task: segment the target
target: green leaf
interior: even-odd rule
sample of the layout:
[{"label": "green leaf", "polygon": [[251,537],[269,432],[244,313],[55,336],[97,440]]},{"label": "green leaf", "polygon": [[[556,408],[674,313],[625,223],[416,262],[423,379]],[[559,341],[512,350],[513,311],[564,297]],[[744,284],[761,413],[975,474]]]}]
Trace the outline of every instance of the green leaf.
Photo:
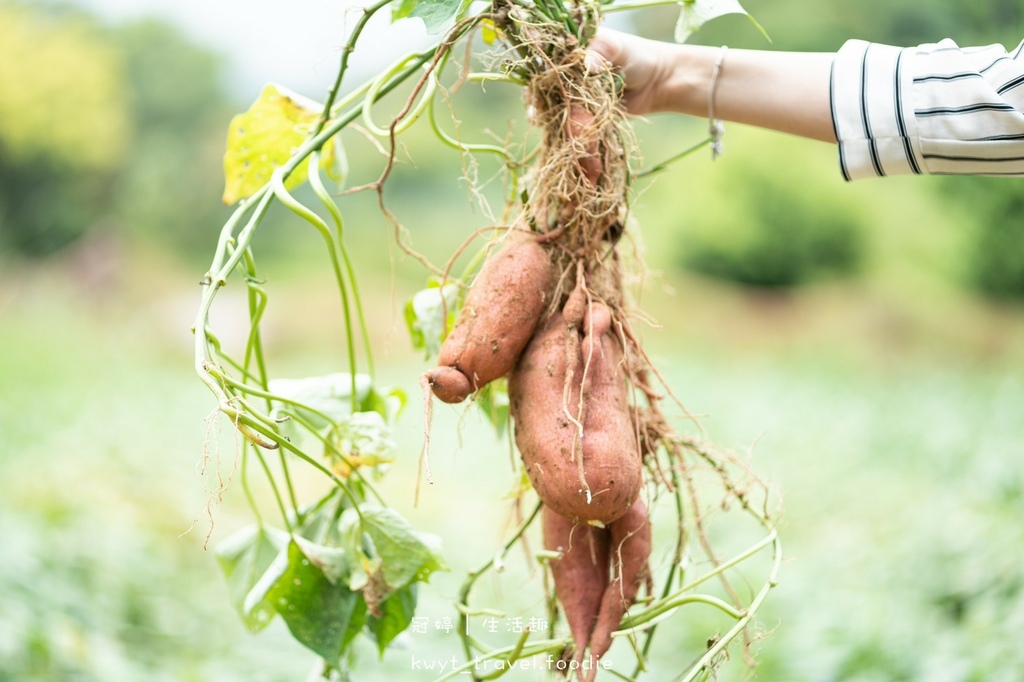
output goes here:
[{"label": "green leaf", "polygon": [[458,301],[459,289],[456,285],[450,284],[443,287],[433,286],[417,292],[405,306],[405,318],[414,349],[425,351],[427,357],[436,356],[440,349],[443,337],[454,319]]},{"label": "green leaf", "polygon": [[397,0],[392,7],[392,23],[403,18],[409,17],[414,8],[416,7],[418,0]]},{"label": "green leaf", "polygon": [[345,648],[354,635],[351,631],[354,624],[356,632],[363,624],[354,622],[361,599],[360,595],[350,590],[335,574],[341,567],[340,550],[315,545],[294,538],[287,546],[286,568],[267,590],[266,597],[285,622],[295,639],[333,665],[337,663]]},{"label": "green leaf", "polygon": [[682,0],[680,14],[675,29],[675,42],[684,43],[691,35],[712,19],[729,14],[741,14],[749,16],[737,0]]},{"label": "green leaf", "polygon": [[383,394],[372,388],[360,404],[360,411],[367,412],[376,412],[383,416],[389,425],[393,425],[399,414],[407,402],[407,396],[401,388],[392,388]]},{"label": "green leaf", "polygon": [[381,563],[381,570],[386,585],[391,589],[400,589],[415,581],[426,581],[431,573],[438,570],[449,570],[439,553],[440,540],[435,536],[415,531],[403,517],[392,509],[364,505],[360,507],[361,515],[361,529],[372,541],[374,550]]},{"label": "green leaf", "polygon": [[379,652],[382,657],[386,648],[395,638],[410,625],[415,612],[417,601],[417,595],[415,583],[396,591],[380,604],[381,617],[370,617],[367,623],[367,628],[376,640]]},{"label": "green leaf", "polygon": [[273,606],[265,599],[254,600],[247,604],[247,597],[260,580],[287,542],[287,535],[284,531],[254,525],[242,529],[218,544],[214,551],[218,563],[226,579],[232,604],[238,612],[247,628],[252,632],[258,632],[268,625],[275,613]]},{"label": "green leaf", "polygon": [[[273,170],[285,164],[310,135],[322,112],[322,106],[297,94],[271,83],[265,87],[260,96],[247,111],[234,117],[230,123],[224,161],[225,185],[223,200],[228,205],[250,196],[269,182]],[[324,144],[321,160],[322,168],[333,168],[337,151],[336,144]],[[307,177],[306,165],[300,164],[289,176],[286,186],[292,188],[302,183]]]},{"label": "green leaf", "polygon": [[[419,0],[411,10],[408,16],[422,19],[429,34],[436,35],[441,33],[460,15],[468,9],[471,0]],[[402,0],[404,5],[407,0]]]},{"label": "green leaf", "polygon": [[506,380],[503,378],[492,382],[476,392],[474,399],[475,403],[494,427],[499,437],[506,433],[509,421],[509,400]]},{"label": "green leaf", "polygon": [[349,554],[342,548],[320,544],[302,537],[294,536],[293,540],[307,560],[319,569],[331,584],[341,582],[350,572]]},{"label": "green leaf", "polygon": [[331,457],[332,469],[341,476],[348,476],[354,468],[362,466],[374,467],[392,462],[394,458],[391,454],[396,447],[391,428],[379,412],[357,412],[339,421],[330,431],[330,437],[333,445],[344,457],[335,455]]},{"label": "green leaf", "polygon": [[[270,392],[311,409],[326,416],[331,421],[326,423],[321,416],[310,410],[304,410],[300,407],[293,407],[315,426],[326,427],[338,422],[352,413],[352,379],[350,373],[342,372],[320,376],[295,379],[274,379],[269,384]],[[372,378],[364,374],[357,374],[355,378],[357,404],[366,399],[372,389]],[[280,402],[275,402],[274,409],[280,409],[285,406]]]}]

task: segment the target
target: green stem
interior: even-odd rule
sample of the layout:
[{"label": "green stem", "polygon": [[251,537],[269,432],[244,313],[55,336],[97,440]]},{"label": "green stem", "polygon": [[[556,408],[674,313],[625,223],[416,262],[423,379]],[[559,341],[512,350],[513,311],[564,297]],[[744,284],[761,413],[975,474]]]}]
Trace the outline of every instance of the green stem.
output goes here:
[{"label": "green stem", "polygon": [[[291,533],[293,529],[290,518],[275,480],[267,462],[263,454],[258,447],[253,446],[253,449],[263,469],[282,517],[283,523],[287,531]],[[251,428],[255,428],[252,424],[248,424]]]},{"label": "green stem", "polygon": [[[195,369],[200,378],[220,401],[222,410],[229,399],[209,375],[208,370],[214,364],[210,355],[205,332],[211,306],[220,288],[226,285],[227,277],[237,264],[252,239],[254,232],[265,216],[274,198],[269,183],[242,202],[222,229],[212,265],[204,279],[205,288],[193,328],[196,332]],[[321,148],[331,137],[358,118],[362,108],[357,106],[342,115],[316,135],[304,142],[288,161],[277,170],[283,180],[314,151]],[[383,97],[408,78],[421,66],[433,57],[437,47],[423,52],[407,68],[379,90],[376,97]],[[251,211],[248,221],[235,239],[232,232]],[[228,256],[228,243],[234,243],[236,249]]]},{"label": "green stem", "polygon": [[[344,265],[361,332],[369,375],[375,377],[372,348],[355,275],[344,241],[344,220],[340,210],[323,183],[319,171],[319,150],[310,154],[308,175],[311,187],[330,215],[334,224],[334,241],[337,254]],[[344,289],[344,280],[341,285],[348,347],[354,349],[347,292]],[[350,354],[350,372],[355,376],[356,370],[353,350]]]},{"label": "green stem", "polygon": [[333,472],[282,436],[271,429],[267,428],[257,420],[253,419],[249,414],[230,408],[222,408],[226,415],[272,441],[282,448],[288,450],[332,480],[343,493],[348,497],[356,511],[361,516],[358,507],[360,501],[349,489],[348,484]]},{"label": "green stem", "polygon": [[482,681],[486,681],[498,679],[511,669],[511,664],[514,664],[520,658],[524,646],[530,634],[530,630],[524,630],[512,651],[507,656],[500,659],[506,663],[493,673],[477,678]]},{"label": "green stem", "polygon": [[[269,182],[247,199],[242,201],[228,222],[223,226],[212,264],[204,280],[206,286],[194,329],[203,330],[214,297],[219,289],[225,285],[229,274],[234,269],[251,240],[254,232],[265,216],[274,197]],[[350,109],[319,132],[305,141],[286,163],[277,169],[283,182],[312,152],[319,149],[332,137],[359,117],[362,110],[361,105]],[[379,89],[374,97],[378,100],[388,94],[417,71],[425,63],[434,57],[437,47],[422,53],[412,61],[408,67]],[[210,360],[205,351],[202,335],[197,334],[197,369],[200,375],[204,374],[202,359]],[[235,228],[251,210],[251,216],[236,238],[232,236]],[[231,255],[226,257],[228,246],[233,241],[236,247]]]},{"label": "green stem", "polygon": [[635,677],[636,677],[635,673],[633,677],[629,677],[613,669],[610,668],[606,671],[610,674],[626,682],[636,682]]},{"label": "green stem", "polygon": [[[268,298],[264,289],[260,285],[256,274],[255,261],[250,248],[244,252],[244,267],[247,289],[250,320],[250,332],[248,336],[242,366],[246,374],[252,375],[249,369],[251,362],[255,361],[258,373],[256,376],[260,386],[266,390],[268,376],[261,342],[260,323],[266,308]],[[270,403],[268,399],[266,411],[270,412]]]},{"label": "green stem", "polygon": [[558,16],[557,17],[563,24],[571,35],[575,36],[579,36],[579,28],[570,13],[561,0],[546,0]]},{"label": "green stem", "polygon": [[[270,393],[231,378],[216,369],[211,369],[211,373],[227,385],[239,391],[270,400],[274,400],[308,412],[328,423],[332,422],[332,418],[324,413],[308,405],[292,399]],[[287,410],[286,414],[321,441],[331,450],[340,457],[347,458],[340,451],[323,436],[309,420],[292,410]],[[363,484],[383,505],[384,501],[382,497],[354,466],[354,468]]]},{"label": "green stem", "polygon": [[508,660],[504,658],[518,649],[520,658],[525,658],[545,653],[552,654],[563,651],[567,642],[563,639],[549,639],[539,641],[529,646],[524,646],[518,644],[512,646],[494,650],[485,655],[473,658],[466,663],[453,669],[441,677],[437,678],[434,682],[444,682],[466,673],[472,672],[482,662],[495,659]]},{"label": "green stem", "polygon": [[[758,610],[769,592],[776,584],[776,577],[778,568],[781,564],[781,545],[776,537],[772,538],[775,549],[773,560],[774,564],[772,574],[768,581],[762,588],[745,611],[745,615],[711,647],[704,653],[690,673],[679,682],[692,682],[699,674],[707,672],[712,661],[721,654],[725,649],[748,625],[750,621]],[[775,535],[774,530],[771,535]]]},{"label": "green stem", "polygon": [[714,596],[701,594],[679,596],[659,604],[658,608],[643,612],[644,619],[643,623],[636,623],[636,619],[625,615],[624,620],[634,624],[630,627],[618,630],[613,633],[613,637],[626,636],[654,628],[660,622],[672,616],[677,609],[687,604],[694,603],[702,603],[716,607],[735,620],[739,620],[746,615],[746,611],[741,611],[724,601]]},{"label": "green stem", "polygon": [[634,176],[634,179],[639,179],[666,170],[672,164],[682,159],[706,146],[712,142],[712,138],[708,137],[702,141],[663,161],[657,164],[637,172]]},{"label": "green stem", "polygon": [[[745,561],[767,547],[773,545],[776,549],[776,555],[779,556],[779,543],[777,531],[771,530],[767,536],[744,551],[729,560],[718,565],[708,572],[673,592],[670,596],[656,600],[639,613],[625,615],[619,626],[632,629],[649,622],[664,614],[677,608],[676,601],[692,597],[699,597],[699,595],[686,595],[691,591],[708,580]],[[775,569],[768,582],[768,588],[773,587],[775,583]],[[737,618],[750,612],[749,608],[743,612],[735,611]],[[707,601],[703,597],[697,600]],[[730,610],[735,607],[727,606]]]},{"label": "green stem", "polygon": [[[740,564],[770,545],[779,546],[778,532],[772,528],[766,536],[743,552],[717,566],[703,575],[678,589],[675,594],[684,593],[694,589],[708,580]],[[770,579],[771,586],[774,586],[774,579]]]},{"label": "green stem", "polygon": [[[311,224],[320,234],[326,245],[339,294],[342,302],[347,351],[349,359],[350,375],[351,409],[352,413],[359,411],[355,347],[348,296],[334,237],[327,223],[316,213],[294,198],[285,187],[281,174],[275,171],[271,180],[272,192],[288,209]],[[315,150],[310,155],[311,160],[316,158]]]},{"label": "green stem", "polygon": [[340,90],[343,79],[347,71],[350,57],[361,34],[371,17],[379,10],[390,4],[394,0],[378,0],[378,2],[363,9],[363,14],[357,22],[346,44],[343,48],[340,65],[334,82],[329,92],[321,115],[314,130],[314,135],[320,132],[325,126],[330,117],[333,104]]},{"label": "green stem", "polygon": [[509,539],[503,545],[497,554],[475,570],[469,573],[460,588],[456,605],[460,615],[460,636],[463,641],[463,648],[467,659],[473,658],[472,647],[468,637],[468,619],[469,615],[468,596],[475,582],[499,560],[503,561],[508,552],[522,536],[538,515],[542,507],[542,503],[538,502],[534,509]]},{"label": "green stem", "polygon": [[359,482],[384,506],[386,501],[359,470],[359,468],[351,463],[347,455],[338,449],[328,438],[324,436],[306,419],[296,412],[290,410],[285,413],[315,436],[329,451],[348,463],[351,467],[354,475],[359,478]]},{"label": "green stem", "polygon": [[[672,587],[677,571],[680,567],[685,550],[686,539],[685,520],[685,505],[682,494],[677,467],[672,466],[670,472],[677,517],[677,529],[676,546],[662,592],[661,599],[664,600],[668,599],[672,592]],[[633,673],[634,678],[644,669],[653,641],[653,635],[657,627],[653,626],[648,629],[637,665]]]},{"label": "green stem", "polygon": [[243,492],[250,507],[255,517],[257,525],[260,527],[264,526],[262,515],[248,480],[248,463],[250,450],[255,447],[251,442],[246,439],[242,439],[241,468],[240,475]]},{"label": "green stem", "polygon": [[[516,161],[505,148],[497,145],[464,143],[450,136],[440,128],[437,118],[433,101],[428,109],[428,119],[435,135],[446,145],[462,152],[471,154],[479,152],[496,154],[504,158],[507,166],[517,165]],[[436,71],[432,78],[436,84],[437,78]]]},{"label": "green stem", "polygon": [[635,2],[617,3],[610,4],[602,8],[602,12],[606,14],[610,13],[628,11],[645,8],[669,5],[679,5],[681,0],[639,0]]},{"label": "green stem", "polygon": [[[372,104],[376,101],[375,97],[379,88],[397,73],[401,71],[413,57],[406,57],[396,63],[372,83],[364,99],[362,115],[365,128],[378,137],[386,138],[392,135],[391,126],[384,128],[377,126],[372,119]],[[396,135],[405,131],[418,120],[431,103],[437,84],[437,80],[432,73],[428,80],[419,100],[404,116],[400,122],[393,122],[393,131]],[[434,72],[442,67],[448,53],[445,53],[441,60],[435,67]]]},{"label": "green stem", "polygon": [[[254,360],[257,367],[259,386],[265,390],[268,388],[268,375],[260,335],[260,323],[267,304],[267,295],[258,282],[254,259],[251,249],[245,249],[243,256],[243,261],[240,265],[245,273],[250,314],[250,328],[243,363],[243,367],[248,375],[250,362]],[[279,451],[279,461],[290,503],[301,525],[301,515],[287,459],[283,451]],[[267,415],[273,410],[270,399],[266,398],[266,409]]]}]

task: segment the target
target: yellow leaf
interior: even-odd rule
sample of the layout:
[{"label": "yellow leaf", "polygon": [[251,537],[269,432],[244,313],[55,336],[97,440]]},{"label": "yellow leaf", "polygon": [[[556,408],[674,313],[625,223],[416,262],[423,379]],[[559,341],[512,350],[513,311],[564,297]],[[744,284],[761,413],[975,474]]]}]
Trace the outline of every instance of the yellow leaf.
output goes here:
[{"label": "yellow leaf", "polygon": [[355,469],[362,467],[371,467],[393,463],[394,459],[393,457],[375,455],[350,454],[345,458],[335,458],[331,468],[335,473],[344,478],[348,478]]},{"label": "yellow leaf", "polygon": [[493,20],[485,18],[481,23],[481,35],[486,45],[493,45],[497,38],[497,27]]},{"label": "yellow leaf", "polygon": [[[265,87],[260,96],[247,111],[234,117],[230,123],[224,160],[225,186],[223,201],[229,205],[252,195],[267,183],[276,168],[285,164],[308,138],[321,114],[322,107],[314,102],[271,83]],[[290,175],[286,184],[291,189],[307,179],[306,164],[299,164]],[[328,168],[333,167],[337,146],[329,143],[323,146],[321,165]]]}]

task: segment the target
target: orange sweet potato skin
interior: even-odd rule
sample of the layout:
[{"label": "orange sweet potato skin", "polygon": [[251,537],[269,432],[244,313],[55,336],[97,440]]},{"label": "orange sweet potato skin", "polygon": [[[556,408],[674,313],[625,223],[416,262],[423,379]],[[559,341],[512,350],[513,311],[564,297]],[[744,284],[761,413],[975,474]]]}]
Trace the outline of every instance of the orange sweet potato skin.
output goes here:
[{"label": "orange sweet potato skin", "polygon": [[614,577],[608,585],[603,595],[598,616],[591,635],[590,644],[591,656],[596,659],[604,655],[612,644],[611,634],[618,629],[622,618],[629,606],[633,604],[640,587],[650,580],[649,559],[652,547],[651,527],[646,506],[639,498],[628,511],[610,526],[610,551]]},{"label": "orange sweet potato skin", "polygon": [[544,506],[542,512],[542,526],[545,549],[561,552],[561,558],[553,560],[550,565],[556,593],[562,604],[566,619],[576,645],[576,659],[581,661],[597,621],[606,589],[609,583],[609,553],[610,537],[609,530],[586,525],[578,525]]},{"label": "orange sweet potato skin", "polygon": [[[587,335],[577,347],[581,355],[575,361],[576,370],[567,396],[563,397],[566,371],[566,334],[578,333],[556,312],[532,339],[509,377],[510,406],[515,422],[515,438],[530,479],[541,500],[557,513],[573,521],[611,523],[627,512],[637,498],[642,485],[642,464],[635,428],[628,403],[627,386],[622,365],[622,348],[612,334]],[[578,406],[585,403],[581,447],[577,448],[578,428],[566,413],[577,414]],[[578,462],[573,457],[581,455],[590,500],[580,478]]]},{"label": "orange sweet potato skin", "polygon": [[[462,402],[471,392],[510,372],[534,332],[554,287],[555,273],[548,253],[532,234],[517,230],[509,236],[509,243],[486,261],[473,283],[453,328],[443,343],[438,356],[438,368],[426,374],[437,398],[450,403]],[[452,367],[466,377],[467,381],[462,381],[445,370]]]}]

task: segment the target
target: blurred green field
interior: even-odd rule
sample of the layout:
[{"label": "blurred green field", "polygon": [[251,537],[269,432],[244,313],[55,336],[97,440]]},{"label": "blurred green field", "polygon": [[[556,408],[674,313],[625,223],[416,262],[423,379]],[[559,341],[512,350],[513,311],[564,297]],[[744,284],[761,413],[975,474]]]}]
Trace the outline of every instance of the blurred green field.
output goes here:
[{"label": "blurred green field", "polygon": [[[759,624],[754,680],[1017,681],[1024,666],[1024,570],[1020,562],[1024,538],[1024,374],[1021,370],[1022,311],[943,306],[949,327],[967,322],[977,330],[936,341],[929,326],[868,295],[819,289],[771,299],[695,279],[677,279],[674,294],[655,287],[647,306],[665,326],[645,333],[654,357],[691,410],[702,414],[710,437],[725,446],[750,453],[753,468],[779,485],[785,502],[782,530],[786,562]],[[0,285],[0,556],[0,680],[302,680],[314,668],[314,657],[294,643],[280,624],[251,637],[236,619],[206,537],[214,544],[251,519],[234,481],[221,501],[209,498],[220,476],[236,475],[230,424],[206,424],[213,403],[191,371],[190,327],[197,274],[144,251],[120,261],[118,294],[92,289],[70,259],[38,267],[5,270]],[[433,622],[455,614],[450,602],[464,573],[492,555],[508,523],[509,451],[472,414],[440,409],[435,421],[434,483],[416,509],[411,500],[423,423],[415,405],[402,415],[398,463],[383,485],[385,496],[419,528],[441,534],[451,573],[437,574],[421,593],[421,612]],[[320,324],[331,290],[315,276],[279,279],[267,335],[299,373],[335,371],[342,360],[329,324]],[[409,293],[382,280],[370,288],[382,381],[417,395],[416,378],[424,362],[410,351],[393,299]],[[410,669],[416,656],[457,653],[458,640],[432,628],[429,634],[411,634],[379,664],[367,644],[356,668],[360,679],[430,680],[434,675]],[[706,636],[709,623],[697,608],[676,615],[655,639],[657,680],[682,668],[678,643]],[[531,613],[539,578],[527,576],[522,556],[513,556],[508,573],[483,589]],[[736,651],[721,679],[742,679],[747,675]],[[656,566],[670,551],[664,545],[654,553]],[[998,335],[1001,352],[984,339]]]},{"label": "blurred green field", "polygon": [[[783,499],[781,580],[758,617],[752,672],[737,647],[718,679],[776,682],[1019,682],[1024,676],[1024,245],[1018,220],[1024,199],[1018,180],[910,178],[843,184],[832,147],[728,125],[725,155],[713,164],[698,154],[636,189],[631,237],[648,259],[638,303],[657,323],[642,332],[655,363],[716,443],[748,456],[753,470],[775,483]],[[59,2],[0,1],[0,111],[0,372],[0,682],[293,681],[315,678],[316,657],[296,643],[279,620],[255,637],[237,619],[212,548],[254,519],[238,483],[237,436],[193,371],[191,327],[224,207],[219,204],[224,131],[231,114],[249,103],[230,101],[218,56],[160,20],[107,25]],[[440,535],[451,572],[434,574],[418,596],[426,632],[408,631],[380,661],[370,641],[358,641],[354,680],[430,681],[437,677],[415,663],[460,657],[458,638],[443,630],[464,575],[493,555],[511,526],[514,463],[510,448],[472,411],[438,405],[434,414],[433,484],[412,504],[424,428],[417,379],[428,361],[410,349],[401,306],[426,280],[426,272],[392,244],[373,195],[340,198],[371,327],[379,384],[401,387],[411,398],[397,432],[398,459],[379,489],[416,528]],[[253,244],[271,298],[263,334],[275,376],[313,376],[346,370],[339,302],[317,234],[276,206]],[[1001,0],[970,3],[902,2],[755,3],[748,3],[780,49],[836,49],[847,36],[904,44],[951,34],[962,42],[1018,39],[1020,10]],[[414,247],[442,264],[472,230],[493,222],[461,177],[467,168],[420,124],[410,130],[386,194],[389,208],[408,226]],[[696,604],[660,626],[647,680],[672,680],[725,624]],[[523,109],[520,94],[494,83],[485,95],[467,86],[455,104],[467,139],[504,139]],[[524,617],[544,613],[534,559],[516,551],[501,576],[480,581],[477,597]],[[702,139],[707,122],[656,116],[636,123],[646,162],[654,163]],[[237,345],[249,328],[243,292],[235,280],[217,299],[213,317],[224,343]],[[747,20],[733,15],[697,35],[705,43],[766,47]],[[346,131],[354,184],[376,179],[381,156],[361,133]],[[664,37],[675,17],[655,9],[635,24],[646,35]],[[502,181],[491,159],[474,170],[494,207]],[[656,525],[655,577],[664,573],[673,540],[666,525]],[[296,485],[306,501],[324,492],[321,479],[299,474]],[[266,518],[277,520],[268,489],[255,485]],[[504,679],[540,680],[539,673],[519,672]],[[630,657],[620,642],[608,657]]]}]

